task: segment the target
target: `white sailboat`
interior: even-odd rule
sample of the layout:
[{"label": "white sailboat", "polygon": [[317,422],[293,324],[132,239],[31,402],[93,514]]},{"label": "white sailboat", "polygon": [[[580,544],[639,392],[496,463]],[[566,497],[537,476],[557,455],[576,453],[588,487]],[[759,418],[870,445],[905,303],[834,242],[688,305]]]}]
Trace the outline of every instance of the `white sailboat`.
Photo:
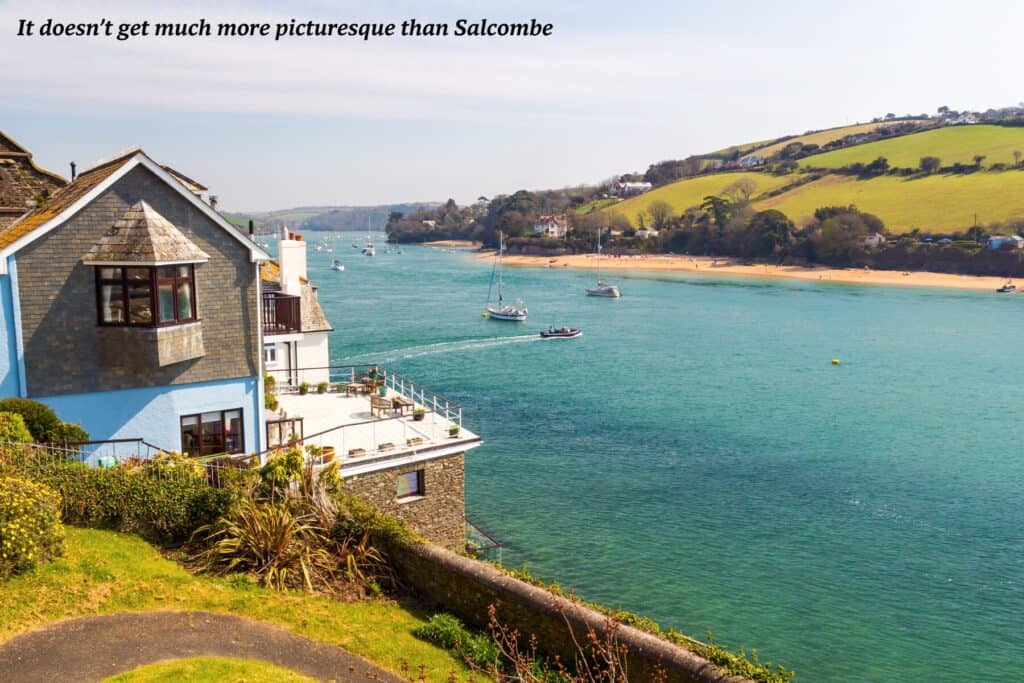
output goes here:
[{"label": "white sailboat", "polygon": [[[513,304],[505,304],[503,297],[503,271],[502,262],[504,249],[503,240],[503,232],[499,232],[499,247],[492,272],[488,295],[487,305],[484,317],[502,321],[525,321],[529,312],[521,298]],[[495,273],[497,273],[498,281],[497,290],[498,294],[497,303],[491,304],[491,296],[494,286]]]},{"label": "white sailboat", "polygon": [[376,256],[376,251],[375,246],[372,241],[371,234],[371,225],[370,218],[368,215],[368,224],[367,241],[362,250],[362,254],[368,256]]},{"label": "white sailboat", "polygon": [[601,230],[599,227],[597,235],[597,249],[596,253],[597,265],[596,269],[597,273],[597,277],[596,286],[585,288],[586,294],[590,296],[609,298],[621,298],[621,292],[617,285],[611,284],[601,280],[600,273],[601,243]]},{"label": "white sailboat", "polygon": [[332,266],[332,270],[338,271],[340,272],[346,270],[344,265],[340,260],[334,259]]}]

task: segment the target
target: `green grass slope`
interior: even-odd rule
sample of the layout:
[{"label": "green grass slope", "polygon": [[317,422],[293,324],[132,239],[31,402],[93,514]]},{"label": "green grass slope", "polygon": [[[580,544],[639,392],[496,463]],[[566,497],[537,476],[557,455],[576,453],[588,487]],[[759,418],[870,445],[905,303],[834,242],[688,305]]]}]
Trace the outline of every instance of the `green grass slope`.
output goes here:
[{"label": "green grass slope", "polygon": [[893,167],[917,168],[923,156],[934,156],[939,157],[944,167],[956,163],[973,164],[974,155],[985,155],[984,166],[996,163],[1014,164],[1013,150],[1024,151],[1024,128],[984,125],[947,127],[874,142],[807,157],[800,161],[801,166],[820,168],[837,168],[859,162],[868,163],[878,157],[885,157]]},{"label": "green grass slope", "polygon": [[104,679],[103,683],[177,683],[183,681],[194,683],[314,683],[315,679],[291,671],[259,660],[249,660],[215,657],[196,657],[155,663]]},{"label": "green grass slope", "polygon": [[236,614],[285,627],[295,633],[325,643],[339,645],[399,674],[405,662],[416,672],[422,664],[426,680],[440,683],[472,679],[463,664],[446,652],[414,637],[411,631],[425,621],[401,605],[387,600],[348,603],[301,593],[282,593],[256,587],[244,577],[224,579],[192,575],[178,564],[161,556],[158,550],[137,537],[106,531],[68,527],[65,556],[51,563],[0,583],[0,643],[25,630],[58,620],[87,615],[162,609],[196,610]]},{"label": "green grass slope", "polygon": [[1006,171],[1001,172],[980,172],[964,175],[935,175],[911,178],[884,176],[862,181],[850,176],[830,175],[781,195],[755,203],[756,210],[779,209],[800,226],[810,220],[815,209],[824,206],[855,204],[859,208],[879,216],[892,233],[908,232],[916,227],[926,231],[950,232],[967,228],[974,224],[976,213],[979,225],[1024,217],[1024,171]]},{"label": "green grass slope", "polygon": [[816,144],[821,146],[833,141],[838,140],[850,135],[872,132],[878,128],[888,125],[894,125],[905,121],[898,122],[855,124],[833,128],[794,137],[753,151],[758,157],[765,158],[777,153],[788,145],[797,142],[804,144]]},{"label": "green grass slope", "polygon": [[754,196],[783,187],[796,179],[792,176],[782,177],[753,172],[741,172],[709,175],[685,179],[662,186],[641,195],[618,202],[601,209],[610,215],[619,214],[627,218],[635,227],[638,223],[637,218],[638,211],[648,211],[651,204],[657,201],[664,201],[672,206],[674,214],[681,214],[688,208],[700,205],[707,195],[721,195],[729,186],[742,178],[748,178],[756,184]]}]

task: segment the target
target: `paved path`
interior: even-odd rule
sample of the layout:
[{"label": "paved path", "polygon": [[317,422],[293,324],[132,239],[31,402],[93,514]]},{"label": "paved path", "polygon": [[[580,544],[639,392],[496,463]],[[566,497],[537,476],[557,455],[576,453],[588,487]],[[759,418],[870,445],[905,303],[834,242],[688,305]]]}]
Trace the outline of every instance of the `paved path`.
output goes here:
[{"label": "paved path", "polygon": [[15,637],[0,645],[0,680],[15,683],[53,683],[65,681],[99,681],[109,676],[157,661],[202,656],[215,656],[260,659],[318,679],[364,683],[369,680],[399,683],[402,679],[338,647],[315,642],[277,627],[232,615],[197,612],[156,611],[78,618],[60,622]]}]

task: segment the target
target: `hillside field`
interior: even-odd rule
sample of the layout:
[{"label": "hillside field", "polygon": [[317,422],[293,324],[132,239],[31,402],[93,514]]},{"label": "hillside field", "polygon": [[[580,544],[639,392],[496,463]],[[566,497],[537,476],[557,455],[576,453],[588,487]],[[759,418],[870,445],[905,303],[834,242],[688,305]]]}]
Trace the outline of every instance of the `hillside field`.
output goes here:
[{"label": "hillside field", "polygon": [[803,167],[826,168],[837,168],[859,162],[866,164],[879,157],[885,157],[891,166],[910,168],[919,168],[921,158],[925,156],[937,156],[945,167],[954,163],[973,164],[974,155],[985,155],[983,165],[988,166],[994,163],[1014,164],[1013,150],[1024,151],[1024,128],[987,125],[972,125],[946,127],[850,147],[804,158],[799,162]]},{"label": "hillside field", "polygon": [[1002,172],[980,172],[964,175],[937,175],[909,178],[888,175],[863,181],[851,176],[830,175],[781,195],[754,203],[756,210],[779,209],[800,226],[812,219],[814,210],[823,206],[855,204],[859,209],[878,215],[885,223],[889,231],[896,233],[909,231],[916,227],[924,231],[951,232],[968,228],[974,224],[976,213],[978,224],[984,224],[1024,217],[1024,171],[1006,171]]},{"label": "hillside field", "polygon": [[856,124],[828,129],[813,133],[797,136],[751,152],[762,158],[770,156],[780,151],[788,145],[797,142],[804,144],[816,144],[821,146],[849,135],[871,132],[880,127],[888,125],[893,125],[908,121],[892,121],[861,124]]},{"label": "hillside field", "polygon": [[637,213],[642,210],[647,212],[651,204],[657,201],[665,201],[672,206],[674,215],[682,214],[687,208],[701,205],[707,195],[720,195],[730,185],[742,178],[748,178],[756,184],[754,196],[780,188],[797,180],[794,176],[774,176],[763,173],[751,172],[740,172],[709,175],[685,179],[659,187],[641,195],[624,200],[602,209],[610,215],[620,214],[626,217],[633,225],[637,225]]}]

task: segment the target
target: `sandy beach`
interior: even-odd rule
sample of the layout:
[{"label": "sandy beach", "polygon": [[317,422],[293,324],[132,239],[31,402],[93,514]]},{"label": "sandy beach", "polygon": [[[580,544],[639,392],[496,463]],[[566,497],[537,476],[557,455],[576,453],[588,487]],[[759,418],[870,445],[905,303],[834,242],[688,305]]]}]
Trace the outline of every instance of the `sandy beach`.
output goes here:
[{"label": "sandy beach", "polygon": [[[936,287],[993,291],[1005,283],[1007,278],[925,272],[830,268],[825,266],[779,266],[767,264],[743,265],[733,259],[722,257],[717,258],[663,255],[651,255],[619,258],[604,256],[601,260],[601,270],[606,272],[617,271],[643,271],[682,272],[712,276],[748,277],[771,278],[867,285]],[[556,257],[507,255],[503,261],[507,266],[591,269],[595,267],[593,254],[581,254]],[[480,253],[477,258],[492,259],[494,251]]]},{"label": "sandy beach", "polygon": [[440,240],[439,241],[423,242],[423,246],[449,247],[468,248],[478,248],[482,245],[479,241],[461,240]]}]

